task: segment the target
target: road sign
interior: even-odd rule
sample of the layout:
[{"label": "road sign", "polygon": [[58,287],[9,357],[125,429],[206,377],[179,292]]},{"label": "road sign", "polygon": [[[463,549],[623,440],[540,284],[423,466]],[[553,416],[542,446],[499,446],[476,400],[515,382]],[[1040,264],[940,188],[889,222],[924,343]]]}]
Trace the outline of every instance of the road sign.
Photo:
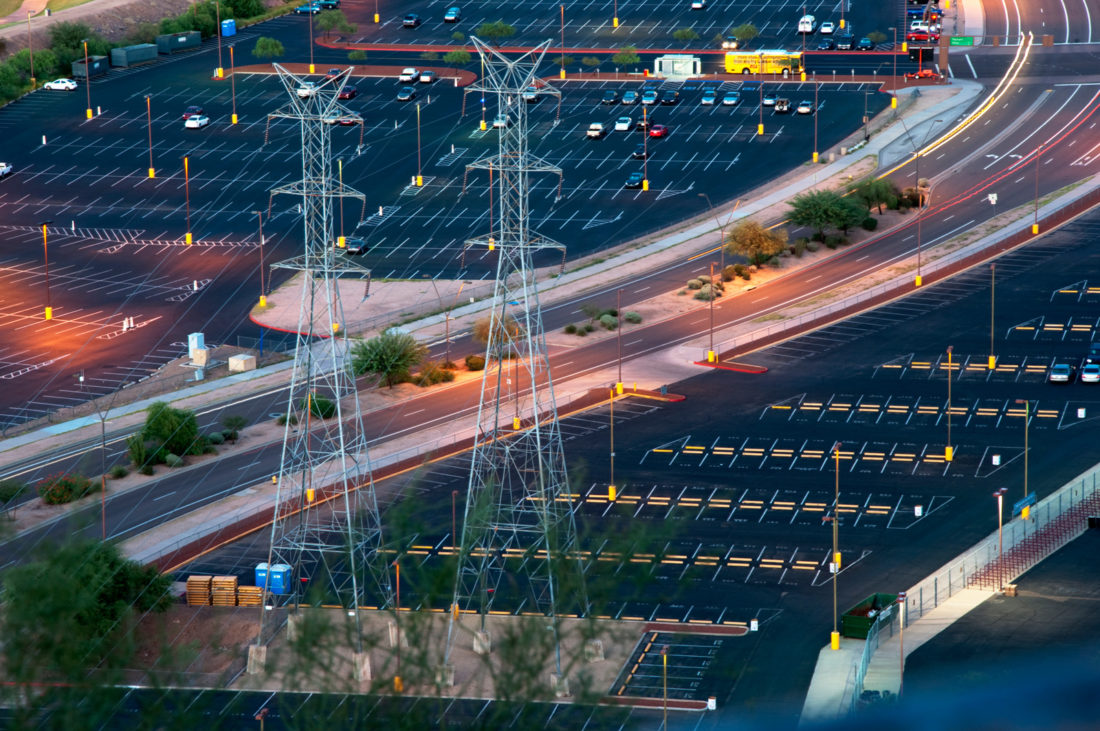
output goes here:
[{"label": "road sign", "polygon": [[974,37],[970,36],[951,36],[949,39],[949,46],[974,46]]},{"label": "road sign", "polygon": [[1021,513],[1024,509],[1033,505],[1036,503],[1036,493],[1031,493],[1023,499],[1014,503],[1012,511],[1013,515]]}]

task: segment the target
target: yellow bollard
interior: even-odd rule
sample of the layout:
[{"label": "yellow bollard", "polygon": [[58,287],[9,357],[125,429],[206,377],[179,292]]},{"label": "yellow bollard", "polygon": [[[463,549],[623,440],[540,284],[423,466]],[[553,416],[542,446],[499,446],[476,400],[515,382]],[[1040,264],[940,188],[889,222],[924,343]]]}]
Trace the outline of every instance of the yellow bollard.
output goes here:
[{"label": "yellow bollard", "polygon": [[563,66],[560,71],[560,78],[564,80],[566,77],[566,72]]},{"label": "yellow bollard", "polygon": [[486,131],[487,129],[487,125],[485,120],[481,120],[479,126],[481,131]]},{"label": "yellow bollard", "polygon": [[490,251],[494,251],[495,249],[495,240],[492,236],[488,240],[488,250]]},{"label": "yellow bollard", "polygon": [[830,646],[832,650],[840,650],[840,636],[839,632],[830,632]]},{"label": "yellow bollard", "polygon": [[91,108],[87,108],[86,111],[86,118],[90,120],[93,116]]},{"label": "yellow bollard", "polygon": [[761,137],[764,133],[764,126],[761,122],[759,125],[758,123],[758,129],[757,134]]},{"label": "yellow bollard", "polygon": [[238,124],[238,115],[234,112],[231,116],[231,124],[235,125]]},{"label": "yellow bollard", "polygon": [[338,323],[332,323],[332,328],[333,334],[335,334],[339,332],[340,328],[340,324]]},{"label": "yellow bollard", "polygon": [[812,162],[814,163],[818,163],[819,161],[819,154],[818,152],[814,152],[812,156]]},{"label": "yellow bollard", "polygon": [[278,480],[278,479],[277,475],[272,475],[271,482],[272,480],[272,484],[277,484]]},{"label": "yellow bollard", "polygon": [[807,72],[803,71],[800,74],[800,81],[805,82],[806,80],[806,73]]},{"label": "yellow bollard", "polygon": [[380,22],[380,15],[376,12],[373,17],[374,19],[374,23],[377,24]]},{"label": "yellow bollard", "polygon": [[841,569],[841,552],[837,550],[834,554],[834,561],[837,573],[839,573]]},{"label": "yellow bollard", "polygon": [[266,307],[267,305],[266,296],[262,295],[261,295],[259,299],[259,306],[262,307]]},{"label": "yellow bollard", "polygon": [[309,71],[310,75],[315,73],[315,65],[311,63],[309,66]]},{"label": "yellow bollard", "polygon": [[52,320],[52,307],[48,306],[46,307],[45,308],[45,313],[44,319],[47,320]]},{"label": "yellow bollard", "polygon": [[713,351],[708,350],[707,352],[706,361],[708,363],[713,363],[715,360],[715,355]]},{"label": "yellow bollard", "polygon": [[423,185],[423,180],[422,175],[417,174],[416,179],[416,187],[422,187]]},{"label": "yellow bollard", "polygon": [[313,503],[315,497],[315,488],[307,488],[306,495],[307,502]]},{"label": "yellow bollard", "polygon": [[996,366],[995,356],[991,355],[988,358],[988,370],[994,370]]},{"label": "yellow bollard", "polygon": [[897,106],[897,97],[892,95],[891,100],[891,108],[896,110]]},{"label": "yellow bollard", "polygon": [[616,384],[616,389],[617,395],[622,395],[624,392],[624,383],[620,382]]},{"label": "yellow bollard", "polygon": [[608,492],[608,498],[609,502],[613,502],[616,500],[617,494],[616,486],[612,485],[609,485]]},{"label": "yellow bollard", "polygon": [[155,169],[151,167],[149,168],[148,169],[148,177],[151,179],[155,178]]},{"label": "yellow bollard", "polygon": [[950,463],[953,459],[953,447],[949,445],[945,449],[945,461]]},{"label": "yellow bollard", "polygon": [[1039,227],[1038,224],[1033,223],[1031,227],[1031,231],[1032,235],[1038,235],[1039,231]]},{"label": "yellow bollard", "polygon": [[915,286],[918,287],[922,286],[922,276],[918,274],[915,278]]},{"label": "yellow bollard", "polygon": [[839,27],[841,30],[845,29],[845,20],[841,19],[839,23]]},{"label": "yellow bollard", "polygon": [[220,67],[219,66],[216,70],[216,78],[221,79],[225,78],[224,77],[224,69]]},{"label": "yellow bollard", "polygon": [[619,20],[616,16],[613,19],[613,27],[618,29],[619,25]]},{"label": "yellow bollard", "polygon": [[1021,518],[1024,520],[1028,520],[1030,516],[1030,506],[1024,506],[1021,511]]},{"label": "yellow bollard", "polygon": [[902,46],[902,53],[907,53],[908,51],[907,42],[903,41]]},{"label": "yellow bollard", "polygon": [[337,238],[337,246],[340,248],[346,248],[346,237],[342,235]]},{"label": "yellow bollard", "polygon": [[644,191],[648,191],[649,189],[649,183],[648,179],[643,179],[643,183],[642,190]]},{"label": "yellow bollard", "polygon": [[193,242],[192,232],[186,232],[185,237],[185,243],[190,246]]},{"label": "yellow bollard", "polygon": [[394,691],[397,693],[402,693],[404,688],[402,680],[400,676],[395,675],[394,680]]},{"label": "yellow bollard", "polygon": [[520,418],[518,417],[514,417],[513,420],[513,429],[515,430],[519,430],[521,426]]}]

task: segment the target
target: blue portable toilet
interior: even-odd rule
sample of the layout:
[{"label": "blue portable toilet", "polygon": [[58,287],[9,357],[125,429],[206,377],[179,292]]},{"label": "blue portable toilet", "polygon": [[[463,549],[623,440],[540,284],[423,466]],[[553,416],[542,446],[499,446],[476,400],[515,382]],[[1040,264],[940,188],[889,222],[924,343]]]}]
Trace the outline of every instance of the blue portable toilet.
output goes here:
[{"label": "blue portable toilet", "polygon": [[224,37],[234,36],[237,32],[234,19],[221,20],[221,35]]},{"label": "blue portable toilet", "polygon": [[255,570],[255,585],[263,589],[267,588],[269,566],[267,562],[257,563]]},{"label": "blue portable toilet", "polygon": [[288,593],[291,577],[291,566],[284,564],[275,564],[270,566],[268,574],[269,578],[268,586],[268,590],[275,594],[284,594]]}]

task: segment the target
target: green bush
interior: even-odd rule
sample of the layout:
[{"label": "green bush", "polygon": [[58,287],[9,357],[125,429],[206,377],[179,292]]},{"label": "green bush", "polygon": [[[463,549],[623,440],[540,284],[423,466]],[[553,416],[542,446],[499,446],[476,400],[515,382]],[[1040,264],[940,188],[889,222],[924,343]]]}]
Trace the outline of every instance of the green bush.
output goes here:
[{"label": "green bush", "polygon": [[144,475],[149,476],[155,474],[155,467],[151,464],[145,464],[140,467],[139,472]]},{"label": "green bush", "polygon": [[173,468],[182,466],[184,462],[183,458],[179,456],[172,453],[167,453],[165,456],[165,463],[168,467]]},{"label": "green bush", "polygon": [[739,263],[733,266],[733,271],[736,276],[746,279],[747,269],[744,264]]},{"label": "green bush", "polygon": [[829,249],[835,249],[839,246],[845,245],[849,242],[844,236],[838,235],[830,235],[826,237],[825,244]]},{"label": "green bush", "polygon": [[571,323],[564,326],[564,332],[567,334],[576,334],[577,330],[577,326]]},{"label": "green bush", "polygon": [[308,400],[309,410],[314,418],[323,419],[328,419],[335,415],[336,411],[336,405],[331,399],[319,394],[313,393],[299,404],[300,410],[306,410]]},{"label": "green bush", "polygon": [[451,39],[458,43],[464,43],[466,36],[461,32],[457,31],[451,34]]},{"label": "green bush", "polygon": [[633,324],[638,324],[642,322],[642,317],[639,313],[632,311],[628,311],[624,313],[623,318],[626,322]]},{"label": "green bush", "polygon": [[721,279],[726,282],[731,281],[735,278],[736,275],[735,270],[733,265],[726,265],[722,270],[721,275]]},{"label": "green bush", "polygon": [[239,437],[239,433],[236,429],[226,428],[221,431],[220,434],[222,437],[223,441],[236,442]]},{"label": "green bush", "polygon": [[804,254],[807,248],[807,241],[804,237],[796,240],[796,241],[792,248],[795,256],[801,258]]},{"label": "green bush", "polygon": [[27,489],[27,485],[21,481],[12,479],[0,480],[0,505],[6,505],[24,493]]},{"label": "green bush", "polygon": [[703,281],[698,278],[694,278],[687,281],[686,285],[688,289],[695,290],[699,290],[703,285]]},{"label": "green bush", "polygon": [[584,332],[589,333],[594,331],[595,330],[595,326],[593,323],[589,322],[584,325]]},{"label": "green bush", "polygon": [[288,421],[292,425],[296,425],[299,420],[296,414],[290,414],[289,419],[286,414],[282,414],[276,418],[276,423],[281,426],[287,425]]},{"label": "green bush", "polygon": [[811,253],[816,253],[819,249],[816,243],[810,242],[806,242],[806,250]]},{"label": "green bush", "polygon": [[615,330],[618,325],[617,317],[607,314],[603,314],[599,319],[600,324],[607,330]]},{"label": "green bush", "polygon": [[710,284],[704,284],[694,296],[694,299],[705,301],[709,301],[717,297],[716,291]]},{"label": "green bush", "polygon": [[434,61],[439,60],[439,55],[437,52],[429,51],[425,51],[420,54],[420,59],[427,61]]},{"label": "green bush", "polygon": [[348,52],[347,57],[349,61],[365,61],[367,57],[366,51],[360,50],[353,50]]},{"label": "green bush", "polygon": [[216,446],[220,446],[225,442],[225,438],[221,432],[216,431],[209,434],[207,438],[210,444]]},{"label": "green bush", "polygon": [[811,240],[817,242],[825,242],[825,235],[820,232],[816,232],[811,235]]},{"label": "green bush", "polygon": [[124,465],[116,464],[109,470],[109,476],[113,479],[121,479],[129,474],[129,470]]},{"label": "green bush", "polygon": [[485,359],[483,356],[475,355],[468,355],[465,359],[466,368],[470,371],[479,371],[484,369],[485,365]]},{"label": "green bush", "polygon": [[576,330],[576,335],[581,337],[585,337],[587,335],[588,331],[587,329],[583,328]]},{"label": "green bush", "polygon": [[600,58],[593,56],[584,56],[581,61],[582,65],[592,68],[598,66],[600,63]]},{"label": "green bush", "polygon": [[877,228],[878,220],[873,217],[869,216],[862,221],[861,226],[864,230],[873,231]]},{"label": "green bush", "polygon": [[46,504],[55,505],[68,503],[92,493],[99,486],[83,475],[55,475],[48,478],[37,487],[38,494]]},{"label": "green bush", "polygon": [[129,436],[126,442],[129,458],[134,465],[139,467],[149,462],[149,452],[147,444],[140,433]]},{"label": "green bush", "polygon": [[455,374],[451,371],[447,370],[437,361],[428,361],[421,366],[421,368],[414,380],[417,386],[425,387],[443,382],[452,382],[455,378]]}]

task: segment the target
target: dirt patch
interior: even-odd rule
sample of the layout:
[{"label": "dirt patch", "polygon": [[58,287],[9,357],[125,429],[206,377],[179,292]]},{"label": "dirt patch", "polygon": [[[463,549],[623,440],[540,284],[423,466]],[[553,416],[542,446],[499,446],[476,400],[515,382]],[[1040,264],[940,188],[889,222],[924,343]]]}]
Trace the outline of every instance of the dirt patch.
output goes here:
[{"label": "dirt patch", "polygon": [[247,655],[247,648],[259,635],[260,608],[216,607],[193,607],[177,603],[164,614],[148,614],[139,621],[134,630],[138,642],[134,665],[128,674],[138,677],[147,677],[154,672],[163,683],[220,687],[237,675],[244,667]]}]

